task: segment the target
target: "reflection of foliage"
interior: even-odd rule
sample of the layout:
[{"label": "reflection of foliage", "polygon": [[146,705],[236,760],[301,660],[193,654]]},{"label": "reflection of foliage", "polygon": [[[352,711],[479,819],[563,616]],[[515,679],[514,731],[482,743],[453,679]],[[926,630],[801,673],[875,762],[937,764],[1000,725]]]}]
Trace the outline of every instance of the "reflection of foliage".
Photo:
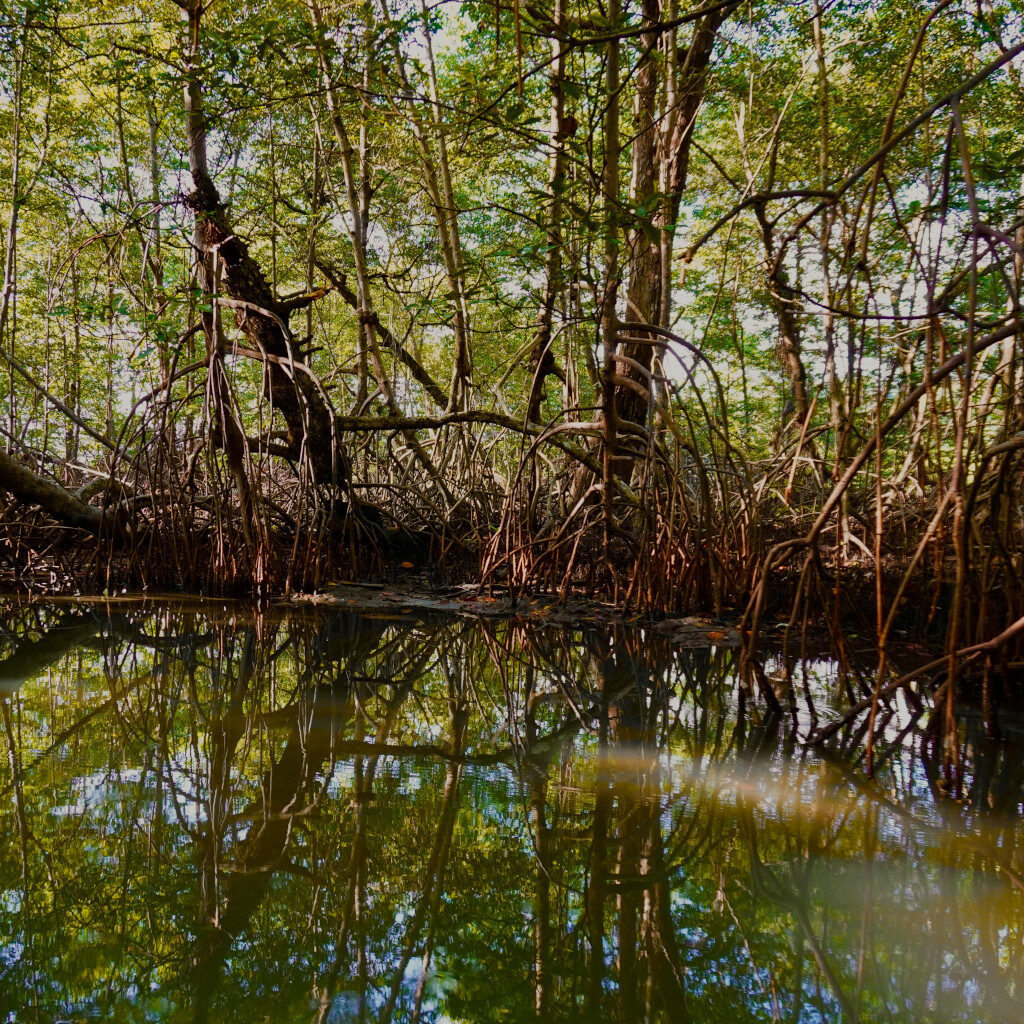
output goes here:
[{"label": "reflection of foliage", "polygon": [[[574,633],[513,625],[371,619],[348,614],[250,615],[236,607],[211,606],[117,611],[11,610],[0,638],[0,678],[33,672],[2,706],[5,748],[0,863],[0,1002],[24,1021],[98,1015],[105,1019],[366,1020],[446,1019],[472,1021],[533,1019],[761,1021],[1007,1020],[1021,982],[1022,907],[991,868],[1013,874],[1023,859],[1012,828],[945,828],[914,751],[888,768],[892,802],[854,787],[840,768],[800,753],[767,722],[736,721],[734,666],[727,651],[671,652],[631,631]],[[1005,754],[986,761],[976,741],[973,815],[987,804],[1018,805],[1022,773]]]}]

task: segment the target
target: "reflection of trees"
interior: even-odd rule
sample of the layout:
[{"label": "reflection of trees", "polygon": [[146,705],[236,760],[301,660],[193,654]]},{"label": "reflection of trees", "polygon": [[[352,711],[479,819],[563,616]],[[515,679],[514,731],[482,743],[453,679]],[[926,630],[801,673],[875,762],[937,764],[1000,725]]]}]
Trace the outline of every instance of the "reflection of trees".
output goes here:
[{"label": "reflection of trees", "polygon": [[[0,916],[24,951],[0,970],[0,999],[41,1020],[75,1008],[129,1020],[142,992],[191,1012],[191,1018],[264,1019],[271,999],[277,1016],[321,1022],[462,1019],[660,1021],[798,1019],[904,1020],[930,999],[949,1021],[1006,1020],[1021,985],[1021,908],[996,877],[1019,878],[1024,852],[1004,814],[1019,810],[1023,770],[1013,748],[988,743],[981,727],[965,722],[964,805],[947,801],[925,740],[905,762],[894,747],[877,751],[878,787],[795,746],[785,720],[738,715],[735,668],[727,651],[675,651],[627,629],[572,633],[516,624],[372,618],[314,610],[253,616],[234,606],[17,613],[0,636],[0,672],[18,692],[0,703],[4,770],[0,826],[9,840],[0,853]],[[36,1017],[13,999],[35,986]]]},{"label": "reflection of trees", "polygon": [[[16,629],[3,631],[9,638],[10,650],[0,661],[0,694],[15,693],[23,683],[47,670],[70,651],[91,641],[100,635],[100,625],[95,616],[67,611],[52,622],[42,624],[36,616],[21,616]],[[34,636],[33,625],[39,634]]]},{"label": "reflection of trees", "polygon": [[598,708],[599,776],[592,832],[592,849],[587,910],[590,923],[591,958],[590,1011],[596,1020],[604,1013],[604,941],[608,894],[614,895],[618,1016],[627,1018],[635,1007],[646,1006],[646,1015],[657,1014],[679,1021],[691,1020],[670,909],[661,824],[661,790],[658,760],[664,740],[667,691],[663,680],[664,666],[652,661],[644,648],[624,637],[612,647],[599,644],[594,657],[601,698]]}]

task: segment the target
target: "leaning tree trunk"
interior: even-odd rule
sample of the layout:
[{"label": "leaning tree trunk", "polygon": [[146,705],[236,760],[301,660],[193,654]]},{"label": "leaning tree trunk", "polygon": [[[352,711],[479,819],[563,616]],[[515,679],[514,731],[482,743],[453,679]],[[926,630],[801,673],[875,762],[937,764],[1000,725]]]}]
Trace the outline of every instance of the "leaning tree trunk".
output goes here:
[{"label": "leaning tree trunk", "polygon": [[[303,362],[288,326],[289,314],[315,300],[321,293],[308,294],[285,300],[279,299],[244,241],[238,236],[209,172],[206,150],[207,124],[203,106],[203,93],[198,60],[200,24],[204,8],[200,0],[192,0],[185,6],[190,32],[190,62],[186,92],[188,146],[193,189],[186,201],[194,212],[202,275],[207,276],[206,289],[212,294],[223,290],[227,297],[217,304],[234,310],[237,325],[253,348],[250,354],[266,363],[266,396],[285,421],[288,456],[311,466],[313,482],[344,490],[349,480],[348,462],[340,444],[335,415],[321,386]],[[220,439],[231,463],[240,458],[238,431],[228,423],[228,409],[220,402]],[[217,336],[216,309],[205,319],[211,370],[220,362],[224,345]]]},{"label": "leaning tree trunk", "polygon": [[111,521],[100,509],[90,505],[55,481],[39,475],[0,449],[0,490],[8,492],[21,503],[31,506],[38,505],[59,522],[94,534],[99,533],[104,524]]}]

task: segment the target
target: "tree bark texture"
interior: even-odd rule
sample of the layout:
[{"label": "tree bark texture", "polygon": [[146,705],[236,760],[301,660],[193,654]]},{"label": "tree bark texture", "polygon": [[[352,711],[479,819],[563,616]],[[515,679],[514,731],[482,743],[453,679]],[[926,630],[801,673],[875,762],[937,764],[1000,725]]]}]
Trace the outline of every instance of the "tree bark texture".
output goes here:
[{"label": "tree bark texture", "polygon": [[[341,446],[333,411],[318,381],[303,367],[296,365],[300,362],[288,324],[289,313],[313,300],[313,295],[285,302],[278,299],[259,264],[252,258],[247,245],[237,233],[210,174],[207,158],[207,128],[198,62],[200,22],[204,7],[195,1],[186,8],[191,39],[190,63],[186,94],[188,144],[193,190],[186,200],[195,214],[196,242],[206,289],[212,294],[221,288],[232,301],[237,325],[257,352],[272,357],[266,364],[266,396],[285,420],[287,445],[296,459],[307,457],[316,483],[344,489],[349,479],[347,460]],[[212,312],[205,315],[211,363],[216,363],[221,344],[217,338]],[[223,401],[220,408],[222,437],[230,460],[241,456],[233,451],[233,429],[223,421],[227,413]]]}]

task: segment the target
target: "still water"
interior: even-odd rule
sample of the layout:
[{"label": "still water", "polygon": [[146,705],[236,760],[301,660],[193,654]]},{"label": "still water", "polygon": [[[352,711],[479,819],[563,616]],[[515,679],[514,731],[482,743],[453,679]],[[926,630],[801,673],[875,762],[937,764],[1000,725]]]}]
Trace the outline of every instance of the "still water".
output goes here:
[{"label": "still water", "polygon": [[[775,721],[744,697],[733,651],[721,649],[679,651],[635,628],[572,628],[305,609],[257,611],[242,605],[162,602],[48,606],[7,601],[0,611],[0,1021],[465,1022],[565,1021],[1008,1022],[1022,1019],[1024,912],[1021,748],[987,742],[973,717],[964,716],[961,778],[953,790],[911,716],[895,716],[877,753],[877,779],[866,782],[856,734],[839,733],[833,750],[811,752],[796,741],[808,713]],[[823,713],[854,684],[837,665],[802,666],[799,691]]]}]

